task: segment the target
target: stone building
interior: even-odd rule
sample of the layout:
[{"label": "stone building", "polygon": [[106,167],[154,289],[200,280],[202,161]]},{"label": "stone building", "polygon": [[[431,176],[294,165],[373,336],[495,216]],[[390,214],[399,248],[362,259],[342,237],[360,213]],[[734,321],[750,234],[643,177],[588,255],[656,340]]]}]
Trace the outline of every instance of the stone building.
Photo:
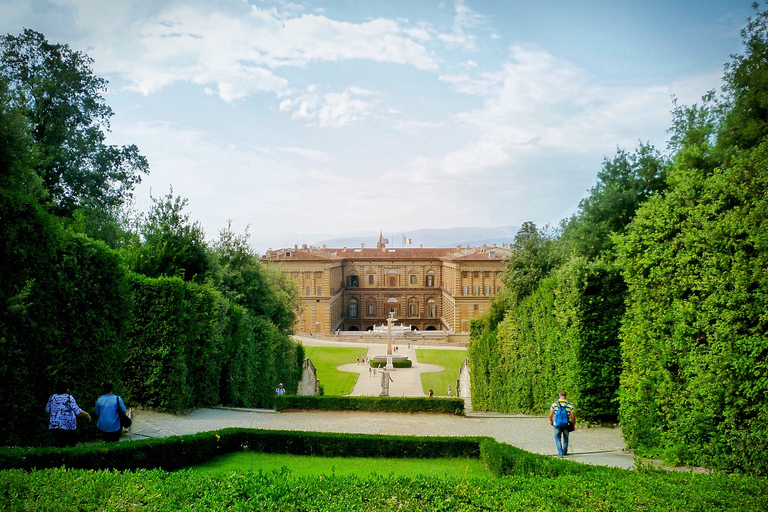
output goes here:
[{"label": "stone building", "polygon": [[501,277],[510,251],[508,247],[402,248],[388,248],[380,236],[377,248],[336,248],[297,246],[291,248],[267,251],[262,257],[263,262],[276,265],[285,271],[297,286],[302,297],[303,309],[295,325],[295,332],[329,334],[338,331],[372,330],[375,325],[384,325],[391,311],[400,323],[411,326],[415,330],[442,330],[451,333],[468,332],[470,320],[486,311],[491,298],[500,292],[503,285]]}]

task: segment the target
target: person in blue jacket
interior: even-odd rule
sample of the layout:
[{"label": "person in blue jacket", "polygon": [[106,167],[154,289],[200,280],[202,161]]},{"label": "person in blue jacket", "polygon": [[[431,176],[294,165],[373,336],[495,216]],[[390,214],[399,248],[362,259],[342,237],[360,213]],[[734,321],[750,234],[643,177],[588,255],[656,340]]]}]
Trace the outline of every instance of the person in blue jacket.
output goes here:
[{"label": "person in blue jacket", "polygon": [[118,406],[124,414],[127,410],[121,397],[114,395],[113,390],[113,386],[111,382],[106,382],[103,386],[103,393],[96,401],[95,409],[98,420],[96,426],[102,433],[105,442],[118,442],[122,433],[122,429],[118,412]]}]

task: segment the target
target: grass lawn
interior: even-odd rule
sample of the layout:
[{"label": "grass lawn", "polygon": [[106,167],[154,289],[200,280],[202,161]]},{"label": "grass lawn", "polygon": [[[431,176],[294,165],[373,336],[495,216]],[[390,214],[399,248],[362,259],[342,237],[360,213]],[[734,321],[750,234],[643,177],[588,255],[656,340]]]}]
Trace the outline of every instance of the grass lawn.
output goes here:
[{"label": "grass lawn", "polygon": [[367,352],[367,348],[343,347],[304,346],[305,356],[310,358],[317,371],[317,376],[324,389],[325,395],[334,395],[349,394],[353,389],[360,374],[346,372],[342,372],[336,369],[337,366],[350,363],[355,363],[356,359]]},{"label": "grass lawn", "polygon": [[428,394],[430,388],[433,390],[435,396],[447,396],[447,389],[449,385],[452,386],[453,396],[456,397],[456,381],[459,376],[459,372],[464,360],[467,356],[467,350],[448,350],[416,349],[416,355],[417,361],[421,363],[439,365],[444,367],[443,371],[431,373],[421,373],[421,379],[422,387],[425,394]]},{"label": "grass lawn", "polygon": [[392,459],[366,458],[323,457],[264,453],[245,451],[228,454],[214,459],[206,463],[188,468],[196,472],[244,472],[249,470],[266,472],[286,468],[293,477],[328,475],[365,477],[373,474],[412,478],[418,476],[467,478],[495,478],[479,459],[406,459],[398,458]]}]

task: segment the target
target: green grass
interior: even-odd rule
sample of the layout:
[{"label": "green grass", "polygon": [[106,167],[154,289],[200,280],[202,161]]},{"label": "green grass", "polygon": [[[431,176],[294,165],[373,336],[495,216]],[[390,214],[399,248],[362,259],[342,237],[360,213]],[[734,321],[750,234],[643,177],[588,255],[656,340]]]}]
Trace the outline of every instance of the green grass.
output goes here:
[{"label": "green grass", "polygon": [[450,384],[453,391],[453,396],[456,396],[456,381],[459,376],[459,372],[464,360],[467,356],[467,350],[446,350],[416,349],[416,358],[419,363],[439,365],[444,367],[443,371],[431,373],[421,373],[421,379],[422,387],[425,394],[428,394],[429,389],[433,390],[435,396],[447,396],[447,389]]},{"label": "green grass", "polygon": [[334,395],[349,394],[353,389],[360,374],[340,371],[335,367],[345,364],[355,363],[356,359],[367,352],[367,348],[345,347],[304,346],[305,356],[310,358],[317,371],[317,375],[326,395]]},{"label": "green grass", "polygon": [[195,472],[228,472],[233,471],[241,473],[248,471],[281,471],[284,467],[294,477],[327,475],[367,477],[374,474],[410,478],[419,476],[465,478],[494,478],[479,459],[446,459],[358,458],[302,456],[298,455],[272,454],[244,451],[218,457],[206,463],[188,468]]}]

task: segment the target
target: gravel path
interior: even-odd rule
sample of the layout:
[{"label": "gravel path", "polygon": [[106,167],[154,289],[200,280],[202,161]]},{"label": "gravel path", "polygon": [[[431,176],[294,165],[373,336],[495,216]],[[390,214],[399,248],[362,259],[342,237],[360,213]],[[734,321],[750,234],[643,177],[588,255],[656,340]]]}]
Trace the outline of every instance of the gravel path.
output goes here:
[{"label": "gravel path", "polygon": [[[280,430],[426,436],[487,436],[534,453],[553,455],[556,453],[552,429],[546,416],[507,415],[491,413],[470,412],[464,417],[445,414],[333,411],[277,412],[270,410],[215,408],[203,408],[184,415],[165,414],[147,411],[135,411],[133,425],[128,439],[189,434],[232,427]],[[633,456],[622,451],[624,445],[619,428],[587,428],[571,433],[568,459],[586,463],[629,468],[633,467]],[[390,396],[424,396],[420,381],[421,372],[441,371],[443,367],[418,363],[415,357],[415,348],[398,345],[400,354],[407,354],[414,363],[413,368],[391,371],[393,381],[390,385]],[[368,366],[353,363],[340,366],[340,370],[360,373],[358,381],[351,394],[359,396],[378,396],[381,390],[379,376],[368,377]],[[304,345],[350,346],[361,347],[360,343],[341,343],[310,338],[298,338]],[[365,344],[369,356],[386,353],[386,344]],[[442,346],[426,347],[419,348],[447,349]]]}]

